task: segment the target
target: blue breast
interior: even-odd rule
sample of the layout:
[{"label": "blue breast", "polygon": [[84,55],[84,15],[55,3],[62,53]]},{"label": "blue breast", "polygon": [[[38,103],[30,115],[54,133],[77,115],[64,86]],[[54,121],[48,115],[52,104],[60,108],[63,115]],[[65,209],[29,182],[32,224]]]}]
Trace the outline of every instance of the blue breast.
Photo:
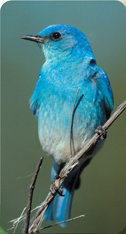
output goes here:
[{"label": "blue breast", "polygon": [[93,136],[97,127],[105,122],[106,118],[104,111],[104,103],[102,94],[98,88],[96,82],[92,82],[92,79],[84,79],[84,76],[78,74],[76,80],[71,78],[70,84],[67,79],[65,81],[65,74],[62,70],[62,76],[60,75],[61,73],[57,74],[57,70],[53,69],[53,72],[49,74],[49,70],[43,74],[43,67],[41,73],[38,80],[35,91],[31,99],[31,105],[33,109],[34,113],[36,113],[38,121],[38,130],[40,142],[44,150],[53,157],[54,157],[56,162],[62,162],[66,161],[69,157],[70,153],[70,129],[73,107],[78,88],[80,88],[76,103],[73,124],[73,136],[75,151],[76,152],[84,146],[87,141]]}]

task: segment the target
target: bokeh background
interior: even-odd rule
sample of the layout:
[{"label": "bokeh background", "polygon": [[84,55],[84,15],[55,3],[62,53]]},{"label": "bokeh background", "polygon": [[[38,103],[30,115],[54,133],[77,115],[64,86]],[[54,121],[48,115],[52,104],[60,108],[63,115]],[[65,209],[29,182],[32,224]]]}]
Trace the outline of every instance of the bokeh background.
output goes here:
[{"label": "bokeh background", "polygon": [[[1,12],[2,26],[1,24],[2,42],[2,143],[2,175],[1,216],[1,225],[5,231],[12,232],[12,230],[7,231],[11,226],[9,221],[19,216],[26,205],[30,182],[37,163],[40,157],[45,155],[39,143],[37,131],[37,122],[30,109],[28,101],[35,87],[41,67],[44,62],[44,57],[40,49],[35,43],[27,41],[20,40],[20,36],[36,34],[49,25],[58,23],[71,25],[76,27],[85,33],[91,45],[97,60],[97,64],[107,72],[110,80],[114,95],[115,105],[115,110],[126,98],[126,10],[123,4],[119,2],[107,2],[61,1],[23,1],[11,1],[5,3],[2,7]],[[82,214],[86,217],[71,222],[65,230],[59,226],[49,229],[43,231],[46,233],[117,233],[124,229],[126,224],[126,115],[125,111],[109,129],[108,136],[102,149],[83,173],[81,179],[81,188],[75,192],[71,214],[71,218]],[[52,161],[49,157],[45,157],[42,168],[38,177],[35,189],[32,208],[40,204],[45,198],[49,190]],[[23,226],[16,229],[19,234],[22,230]],[[43,222],[43,227],[49,224]]]}]

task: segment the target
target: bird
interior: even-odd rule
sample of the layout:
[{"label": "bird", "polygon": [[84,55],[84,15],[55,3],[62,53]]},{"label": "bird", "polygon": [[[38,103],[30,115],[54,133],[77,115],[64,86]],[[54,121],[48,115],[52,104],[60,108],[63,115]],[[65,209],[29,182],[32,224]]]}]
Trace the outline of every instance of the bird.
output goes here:
[{"label": "bird", "polygon": [[[69,160],[71,155],[70,142],[70,130],[72,114],[76,95],[77,95],[73,118],[72,130],[73,156],[82,149],[95,133],[96,129],[104,124],[110,116],[114,106],[114,101],[113,94],[109,79],[104,70],[98,66],[90,44],[85,34],[73,26],[61,24],[55,24],[47,27],[36,35],[23,36],[22,39],[29,40],[37,43],[44,53],[45,61],[41,68],[35,89],[30,99],[30,106],[37,119],[38,125],[38,132],[39,140],[43,150],[53,159],[53,165],[51,173],[51,182],[55,177],[55,175],[59,173],[63,167]],[[105,141],[100,139],[97,144],[90,153],[91,157],[81,162],[68,176],[63,183],[62,187],[64,196],[56,195],[53,201],[49,206],[44,217],[45,221],[54,221],[61,222],[69,219],[70,215],[73,196],[75,190],[79,189],[80,185],[80,176],[85,167],[88,165],[96,153],[100,150]],[[67,226],[69,222],[65,222],[59,225],[63,227]]]}]

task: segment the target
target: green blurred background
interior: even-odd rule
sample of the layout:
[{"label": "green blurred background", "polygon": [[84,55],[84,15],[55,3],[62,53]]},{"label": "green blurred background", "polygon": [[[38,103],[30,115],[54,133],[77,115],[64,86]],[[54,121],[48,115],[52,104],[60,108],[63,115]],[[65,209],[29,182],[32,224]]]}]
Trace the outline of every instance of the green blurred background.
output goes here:
[{"label": "green blurred background", "polygon": [[[29,106],[28,101],[33,91],[42,65],[44,61],[44,57],[39,47],[34,43],[26,41],[20,40],[20,36],[36,34],[49,25],[58,23],[71,25],[76,27],[85,33],[91,45],[97,60],[97,64],[107,72],[112,86],[115,102],[115,110],[126,98],[126,10],[122,3],[118,2],[100,2],[52,1],[28,1],[11,1],[5,3],[2,7],[1,13],[2,24],[1,28],[2,36],[2,170],[1,225],[5,231],[12,226],[9,221],[19,216],[26,205],[30,182],[37,163],[40,157],[46,155],[42,151],[39,143],[37,131],[37,122]],[[82,174],[81,187],[74,195],[71,217],[75,217],[84,213],[85,217],[71,222],[66,229],[57,226],[53,228],[45,230],[44,233],[117,233],[123,230],[126,224],[126,110],[110,128],[104,147]],[[42,168],[39,175],[35,189],[32,208],[38,205],[45,199],[49,189],[52,161],[49,157],[45,157]],[[23,226],[16,230],[21,233]],[[48,225],[48,223],[43,222],[43,226]]]}]

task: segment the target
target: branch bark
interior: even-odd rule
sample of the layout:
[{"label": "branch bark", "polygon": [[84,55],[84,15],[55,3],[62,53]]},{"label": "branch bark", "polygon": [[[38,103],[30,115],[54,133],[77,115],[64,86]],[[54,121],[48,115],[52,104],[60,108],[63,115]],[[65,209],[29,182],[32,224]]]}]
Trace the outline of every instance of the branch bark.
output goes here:
[{"label": "branch bark", "polygon": [[[53,182],[59,190],[61,186],[65,179],[72,170],[79,164],[83,156],[83,160],[85,160],[93,156],[87,154],[97,143],[100,138],[102,138],[102,137],[104,133],[102,131],[100,134],[96,133],[86,145],[85,145],[73,158],[71,154],[70,160],[69,160],[61,171],[58,178],[54,178]],[[42,206],[38,211],[29,229],[28,233],[34,233],[38,232],[40,223],[44,216],[45,212],[57,193],[56,189],[53,195],[50,191],[48,194],[45,200],[42,204]],[[102,128],[104,132],[108,130],[108,129],[112,124],[126,108],[126,99],[117,109],[114,113],[107,121],[102,127]]]}]

